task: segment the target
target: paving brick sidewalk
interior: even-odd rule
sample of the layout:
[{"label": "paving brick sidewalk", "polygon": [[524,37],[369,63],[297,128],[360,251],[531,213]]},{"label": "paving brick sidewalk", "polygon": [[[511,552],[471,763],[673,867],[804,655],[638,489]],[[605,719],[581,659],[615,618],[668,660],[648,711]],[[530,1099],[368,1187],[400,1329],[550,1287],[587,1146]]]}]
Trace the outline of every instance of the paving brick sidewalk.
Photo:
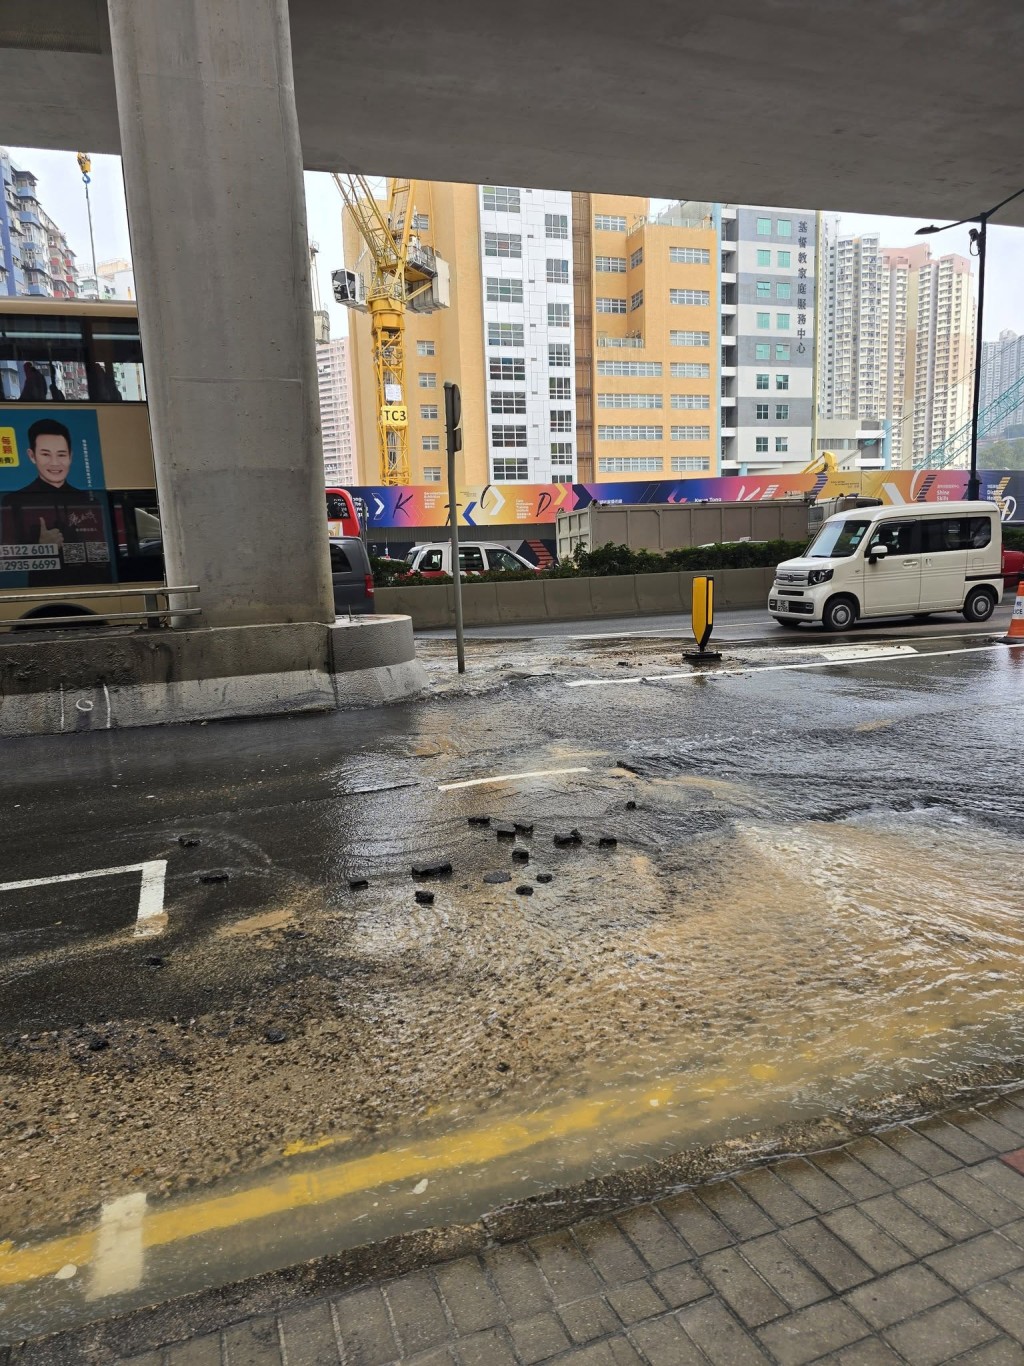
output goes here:
[{"label": "paving brick sidewalk", "polygon": [[[1023,1091],[994,1102],[864,1137],[834,1151],[779,1161],[623,1213],[576,1224],[569,1230],[491,1250],[270,1316],[234,1323],[219,1332],[130,1358],[132,1366],[378,1366],[400,1361],[432,1366],[505,1366],[546,1362],[588,1366],[736,1366],[766,1362],[784,1366],[823,1361],[855,1366],[900,1362],[923,1366],[952,1360],[987,1366],[1024,1362],[1024,1178],[1000,1157],[1024,1148]],[[12,1354],[11,1364],[31,1361],[31,1348]]]}]

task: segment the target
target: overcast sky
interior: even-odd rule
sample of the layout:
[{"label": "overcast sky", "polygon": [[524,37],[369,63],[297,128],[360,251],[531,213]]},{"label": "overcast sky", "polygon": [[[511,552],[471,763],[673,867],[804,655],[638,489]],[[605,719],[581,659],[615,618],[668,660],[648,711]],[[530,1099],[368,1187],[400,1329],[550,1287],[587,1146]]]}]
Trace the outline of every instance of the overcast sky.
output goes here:
[{"label": "overcast sky", "polygon": [[[67,234],[83,269],[90,270],[90,249],[84,190],[74,153],[11,148],[14,160],[39,176],[39,196],[47,212]],[[985,326],[985,338],[995,339],[1004,328],[1024,333],[1024,229],[992,227],[989,231]],[[332,335],[343,335],[347,330],[346,310],[333,302],[329,272],[342,264],[340,197],[329,175],[308,172],[305,177],[310,238],[320,244],[318,260],[321,294],[330,311]],[[131,255],[119,157],[97,155],[93,159],[91,190],[97,261]],[[883,246],[904,246],[915,242],[915,232],[926,220],[843,213],[839,217],[842,233],[879,232]],[[968,254],[969,242],[966,226],[935,236],[931,242],[934,255],[953,251]]]}]

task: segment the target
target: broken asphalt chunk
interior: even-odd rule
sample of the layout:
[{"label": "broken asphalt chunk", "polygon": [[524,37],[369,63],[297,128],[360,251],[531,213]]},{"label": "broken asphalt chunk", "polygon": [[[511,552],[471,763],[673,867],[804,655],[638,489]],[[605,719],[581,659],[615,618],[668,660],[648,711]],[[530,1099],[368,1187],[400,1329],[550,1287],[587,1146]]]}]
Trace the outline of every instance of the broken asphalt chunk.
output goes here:
[{"label": "broken asphalt chunk", "polygon": [[534,831],[534,823],[528,822],[518,820],[514,822],[515,831],[520,835],[531,836]]},{"label": "broken asphalt chunk", "polygon": [[351,878],[348,883],[349,889],[355,891],[366,890],[369,886],[369,881],[364,878]]},{"label": "broken asphalt chunk", "polygon": [[200,841],[198,837],[190,835],[182,835],[178,837],[178,844],[183,848],[193,848],[200,846]]},{"label": "broken asphalt chunk", "polygon": [[509,839],[514,838],[516,834],[516,827],[514,823],[508,822],[500,822],[494,827],[498,839],[508,838]]},{"label": "broken asphalt chunk", "polygon": [[483,882],[489,884],[497,884],[507,882],[511,880],[511,874],[504,870],[494,870],[486,872],[483,876]]},{"label": "broken asphalt chunk", "polygon": [[453,870],[450,861],[440,860],[432,862],[414,865],[411,870],[413,877],[426,878],[450,876]]},{"label": "broken asphalt chunk", "polygon": [[529,884],[521,884],[515,888],[517,894],[525,896],[533,896],[533,887]]},{"label": "broken asphalt chunk", "polygon": [[199,882],[208,884],[228,882],[230,874],[225,870],[211,870],[199,875]]},{"label": "broken asphalt chunk", "polygon": [[287,1034],[282,1030],[275,1028],[270,1028],[265,1031],[264,1037],[268,1043],[275,1044],[279,1044],[287,1041]]},{"label": "broken asphalt chunk", "polygon": [[475,826],[485,827],[490,825],[491,819],[489,815],[477,815],[468,817],[468,825]]},{"label": "broken asphalt chunk", "polygon": [[553,881],[553,874],[549,872],[539,872],[535,875],[535,879],[538,883],[547,884]]},{"label": "broken asphalt chunk", "polygon": [[583,844],[583,838],[581,832],[577,829],[573,828],[569,833],[559,833],[554,836],[554,844],[558,847],[565,847]]},{"label": "broken asphalt chunk", "polygon": [[512,858],[514,862],[521,863],[529,863],[529,851],[522,848],[515,848],[512,852]]},{"label": "broken asphalt chunk", "polygon": [[418,904],[427,905],[433,905],[435,898],[434,893],[421,889],[417,889],[415,893],[415,900]]},{"label": "broken asphalt chunk", "polygon": [[597,842],[599,848],[611,849],[617,847],[617,841],[616,837],[608,835],[601,835]]}]

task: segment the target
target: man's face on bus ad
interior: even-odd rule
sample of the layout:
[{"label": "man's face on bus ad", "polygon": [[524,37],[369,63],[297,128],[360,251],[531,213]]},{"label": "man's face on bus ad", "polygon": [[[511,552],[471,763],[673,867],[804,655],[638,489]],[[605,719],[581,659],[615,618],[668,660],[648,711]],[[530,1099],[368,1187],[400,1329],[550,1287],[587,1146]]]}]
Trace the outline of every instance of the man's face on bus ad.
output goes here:
[{"label": "man's face on bus ad", "polygon": [[28,450],[29,458],[35,464],[39,477],[47,484],[56,489],[62,488],[66,482],[71,465],[72,455],[66,439],[62,435],[50,434],[37,435],[35,447]]}]

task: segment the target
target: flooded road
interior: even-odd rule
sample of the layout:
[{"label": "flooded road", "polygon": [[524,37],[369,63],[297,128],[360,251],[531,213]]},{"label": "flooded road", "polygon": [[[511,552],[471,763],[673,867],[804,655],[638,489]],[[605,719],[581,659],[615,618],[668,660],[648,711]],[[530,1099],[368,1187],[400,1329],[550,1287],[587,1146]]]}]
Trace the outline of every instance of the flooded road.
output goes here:
[{"label": "flooded road", "polygon": [[[1023,657],[976,633],[873,654],[855,641],[737,645],[716,678],[681,677],[675,641],[474,643],[466,686],[451,680],[441,641],[426,650],[440,684],[433,699],[380,711],[9,745],[3,784],[7,837],[0,881],[0,1024],[5,1171],[0,1232],[0,1341],[414,1229],[466,1220],[549,1190],[717,1144],[719,1164],[784,1126],[793,1143],[941,1098],[1020,1075],[1024,1007],[1021,960],[1024,842],[1018,811]],[[163,865],[165,930],[144,935],[138,867]],[[413,866],[450,861],[450,875],[412,877]]]}]

